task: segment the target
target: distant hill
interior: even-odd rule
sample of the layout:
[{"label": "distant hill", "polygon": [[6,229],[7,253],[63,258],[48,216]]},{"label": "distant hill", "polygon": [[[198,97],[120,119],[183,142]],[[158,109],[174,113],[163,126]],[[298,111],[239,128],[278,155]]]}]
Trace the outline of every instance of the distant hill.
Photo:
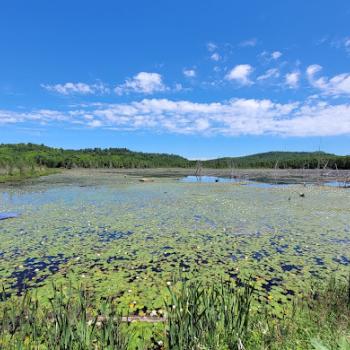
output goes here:
[{"label": "distant hill", "polygon": [[[195,167],[197,162],[189,160],[183,157],[171,154],[134,152],[125,148],[110,148],[106,149],[96,148],[76,150],[63,149],[28,143],[29,144],[0,144],[0,168],[11,169],[11,167],[18,169],[32,167],[63,168],[72,168],[76,167],[89,168],[145,168],[178,167],[182,168]],[[240,157],[227,157],[204,161],[200,161],[202,166],[208,168],[228,168],[232,167],[239,168],[315,168],[322,167],[344,169],[350,169],[350,156],[339,156],[322,152],[269,152]]]},{"label": "distant hill", "polygon": [[0,144],[0,166],[4,166],[24,164],[24,165],[33,164],[50,168],[71,168],[75,167],[90,168],[145,168],[168,167],[189,167],[192,162],[178,155],[151,153],[134,152],[124,148],[114,148],[102,149],[98,148],[75,150],[67,150],[48,147],[44,145],[38,145],[37,144]]},{"label": "distant hill", "polygon": [[311,169],[320,167],[321,168],[325,167],[329,168],[348,169],[350,168],[350,156],[339,156],[323,152],[265,152],[267,153],[262,153],[239,157],[228,157],[209,160],[202,162],[202,166],[210,168],[225,168],[229,167],[244,168],[272,168],[276,167],[281,168],[309,168]]}]

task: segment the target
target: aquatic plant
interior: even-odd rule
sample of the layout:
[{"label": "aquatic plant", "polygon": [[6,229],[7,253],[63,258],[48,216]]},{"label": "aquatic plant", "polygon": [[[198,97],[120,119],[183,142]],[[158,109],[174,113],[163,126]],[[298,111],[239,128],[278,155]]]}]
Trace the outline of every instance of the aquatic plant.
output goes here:
[{"label": "aquatic plant", "polygon": [[[287,187],[255,188],[232,183],[194,184],[161,179],[147,185],[139,183],[137,179],[113,176],[107,171],[98,175],[77,172],[38,179],[35,183],[22,186],[2,185],[0,213],[19,212],[20,216],[1,221],[0,282],[7,290],[0,300],[22,298],[29,292],[40,304],[40,312],[53,307],[47,298],[53,295],[52,284],[67,286],[70,280],[75,289],[81,284],[89,286],[87,295],[92,301],[88,303],[88,323],[101,314],[102,298],[113,298],[111,311],[132,317],[164,317],[164,298],[168,300],[169,296],[166,284],[179,265],[185,277],[195,276],[202,285],[214,290],[222,283],[229,283],[234,289],[251,275],[254,279],[254,293],[249,316],[248,336],[239,336],[246,349],[268,348],[272,349],[311,348],[310,339],[315,338],[331,349],[345,332],[346,318],[342,304],[334,311],[333,321],[326,317],[326,309],[315,304],[320,298],[315,296],[325,289],[324,283],[330,274],[337,274],[337,278],[347,275],[350,262],[349,247],[349,214],[350,204],[347,191],[336,188],[291,186]],[[137,330],[138,337],[145,337],[147,344],[166,341],[163,324],[159,324]],[[219,308],[207,308],[207,330],[224,328]],[[100,339],[99,327],[76,330],[75,320],[72,326],[74,339]],[[198,307],[199,311],[217,295],[208,292]],[[64,333],[58,324],[51,334],[54,343]],[[322,281],[322,286],[312,286],[315,295],[309,293],[310,283],[315,280]],[[203,342],[218,344],[216,333],[210,332],[212,340],[205,338]],[[301,300],[309,305],[298,305],[293,315],[293,300]],[[27,338],[19,333],[12,340],[20,342]],[[132,329],[121,323],[121,335]],[[42,333],[39,319],[37,323],[38,343]],[[306,192],[305,198],[299,198],[295,193]],[[72,298],[72,306],[78,299],[77,295]],[[15,319],[20,306],[15,306]],[[8,304],[0,301],[0,309]],[[68,298],[67,290],[63,288],[64,296]],[[334,334],[334,342],[330,335],[331,329]],[[227,323],[227,329],[235,329]],[[69,333],[62,338],[73,336]],[[341,327],[335,328],[337,321]]]}]

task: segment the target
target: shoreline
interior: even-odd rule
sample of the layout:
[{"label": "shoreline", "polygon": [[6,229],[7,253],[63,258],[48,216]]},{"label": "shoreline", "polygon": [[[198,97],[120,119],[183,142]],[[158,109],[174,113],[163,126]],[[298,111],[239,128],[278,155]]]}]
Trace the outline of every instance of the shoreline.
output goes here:
[{"label": "shoreline", "polygon": [[139,177],[172,178],[177,179],[188,176],[207,176],[233,178],[238,180],[251,181],[266,183],[291,184],[301,184],[308,183],[321,184],[329,182],[337,182],[346,184],[350,184],[350,170],[316,169],[224,169],[201,168],[199,173],[196,168],[93,168],[77,168],[71,169],[53,168],[49,168],[42,171],[37,171],[33,174],[26,174],[6,175],[0,176],[0,185],[20,185],[25,184],[31,181],[40,181],[45,178],[56,176],[63,177],[67,176],[77,179],[92,178],[98,175],[104,175],[110,177],[116,176],[133,177],[137,178]]}]

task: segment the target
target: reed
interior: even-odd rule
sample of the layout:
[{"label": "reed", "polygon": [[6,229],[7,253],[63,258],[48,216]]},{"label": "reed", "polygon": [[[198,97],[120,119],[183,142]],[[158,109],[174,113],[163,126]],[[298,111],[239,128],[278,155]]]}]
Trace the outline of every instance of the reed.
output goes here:
[{"label": "reed", "polygon": [[197,281],[182,284],[177,292],[169,287],[170,298],[170,302],[167,306],[168,321],[167,338],[168,348],[176,350],[189,349],[197,350],[202,349],[243,349],[243,344],[248,334],[250,307],[253,290],[252,286],[248,283],[239,288],[223,282],[212,285],[207,285]]},{"label": "reed", "polygon": [[326,284],[318,283],[313,285],[303,298],[296,298],[292,304],[284,306],[290,311],[284,316],[279,317],[272,313],[268,304],[258,308],[253,285],[249,281],[242,283],[239,287],[225,281],[214,283],[206,283],[193,279],[186,281],[174,281],[168,288],[169,294],[165,301],[166,315],[160,322],[156,318],[154,324],[149,323],[150,316],[143,325],[139,320],[136,325],[131,322],[132,318],[122,314],[116,300],[112,298],[97,298],[93,291],[85,287],[60,286],[52,285],[48,300],[38,299],[35,291],[27,292],[21,297],[12,296],[4,290],[0,298],[0,349],[33,350],[49,349],[58,350],[142,350],[150,349],[167,350],[193,350],[304,349],[329,350],[333,349],[346,350],[350,349],[350,280],[331,278]]}]

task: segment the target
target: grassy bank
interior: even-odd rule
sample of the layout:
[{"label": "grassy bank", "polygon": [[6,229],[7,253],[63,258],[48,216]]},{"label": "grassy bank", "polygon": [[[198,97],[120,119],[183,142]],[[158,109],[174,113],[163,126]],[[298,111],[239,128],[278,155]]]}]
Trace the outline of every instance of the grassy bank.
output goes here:
[{"label": "grassy bank", "polygon": [[284,306],[283,316],[276,316],[267,299],[265,304],[258,301],[255,295],[253,282],[237,287],[227,283],[205,284],[195,281],[171,283],[168,296],[164,303],[166,317],[160,320],[150,315],[145,322],[125,322],[133,320],[132,315],[122,315],[117,300],[111,299],[97,299],[89,288],[53,287],[46,301],[38,300],[34,293],[28,293],[21,297],[10,298],[4,290],[0,307],[0,349],[117,349],[121,350],[136,349],[208,350],[259,349],[336,349],[345,350],[350,348],[350,281],[331,279],[325,286],[315,285],[300,299],[295,299],[291,305]]}]

